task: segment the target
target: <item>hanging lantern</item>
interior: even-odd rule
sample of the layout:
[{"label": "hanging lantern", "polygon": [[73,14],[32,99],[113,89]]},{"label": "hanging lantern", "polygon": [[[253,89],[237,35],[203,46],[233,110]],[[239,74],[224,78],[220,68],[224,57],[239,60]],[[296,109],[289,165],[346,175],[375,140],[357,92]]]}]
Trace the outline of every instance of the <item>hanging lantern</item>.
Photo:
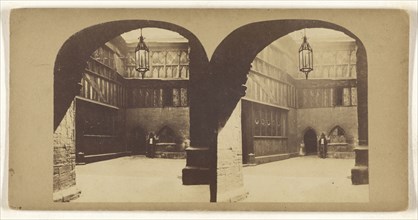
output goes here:
[{"label": "hanging lantern", "polygon": [[141,31],[141,35],[139,38],[139,42],[135,50],[135,64],[136,64],[135,68],[141,75],[143,80],[145,74],[149,69],[149,50],[147,46],[144,41],[144,39],[142,35],[142,28]]},{"label": "hanging lantern", "polygon": [[306,33],[303,38],[303,42],[299,49],[299,70],[305,74],[306,79],[308,79],[308,75],[313,69],[313,51],[308,42],[307,43]]}]

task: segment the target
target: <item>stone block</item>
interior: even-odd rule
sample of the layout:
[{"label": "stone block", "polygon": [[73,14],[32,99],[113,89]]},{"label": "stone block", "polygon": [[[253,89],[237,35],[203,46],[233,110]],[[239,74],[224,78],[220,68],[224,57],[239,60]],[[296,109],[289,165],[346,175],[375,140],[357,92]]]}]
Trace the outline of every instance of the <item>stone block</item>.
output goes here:
[{"label": "stone block", "polygon": [[184,152],[156,152],[155,155],[156,158],[160,158],[173,159],[185,159],[186,157],[186,153]]},{"label": "stone block", "polygon": [[210,184],[210,175],[209,168],[189,167],[185,167],[182,171],[182,179],[183,185],[203,185]]},{"label": "stone block", "polygon": [[355,158],[355,166],[368,166],[368,147],[356,147],[354,150],[356,155]]},{"label": "stone block", "polygon": [[60,189],[60,185],[59,176],[60,175],[57,174],[53,175],[53,192],[59,191]]},{"label": "stone block", "polygon": [[59,174],[59,189],[65,189],[70,187],[76,184],[75,175],[75,171],[72,171],[70,172]]},{"label": "stone block", "polygon": [[200,148],[190,147],[186,149],[187,157],[187,162],[186,166],[195,167],[209,168],[210,164],[210,153],[208,148]]},{"label": "stone block", "polygon": [[368,184],[369,182],[368,167],[364,166],[355,166],[351,171],[351,177],[352,183],[353,185]]},{"label": "stone block", "polygon": [[74,186],[71,187],[63,190],[60,190],[53,193],[53,201],[56,202],[68,202],[75,199],[79,197],[81,193],[81,190],[78,189]]},{"label": "stone block", "polygon": [[72,164],[66,164],[66,165],[59,167],[59,173],[60,175],[66,173],[71,173],[69,172],[73,171],[73,167]]}]

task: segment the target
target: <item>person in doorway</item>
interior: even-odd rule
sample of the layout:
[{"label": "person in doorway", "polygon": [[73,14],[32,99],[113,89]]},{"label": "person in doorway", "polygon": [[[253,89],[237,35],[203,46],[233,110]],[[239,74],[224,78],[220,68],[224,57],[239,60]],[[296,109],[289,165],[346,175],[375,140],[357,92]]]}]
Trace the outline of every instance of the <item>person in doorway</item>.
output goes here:
[{"label": "person in doorway", "polygon": [[327,155],[327,139],[324,133],[322,133],[319,140],[319,153],[320,158],[321,158],[325,159]]},{"label": "person in doorway", "polygon": [[148,136],[147,143],[147,151],[146,156],[150,158],[154,158],[155,156],[155,147],[156,137],[152,131]]}]

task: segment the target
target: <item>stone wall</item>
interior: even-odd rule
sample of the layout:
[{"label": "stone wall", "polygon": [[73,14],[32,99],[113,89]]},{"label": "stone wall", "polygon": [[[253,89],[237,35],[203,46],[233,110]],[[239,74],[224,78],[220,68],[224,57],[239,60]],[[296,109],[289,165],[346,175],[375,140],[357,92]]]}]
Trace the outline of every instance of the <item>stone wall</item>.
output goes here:
[{"label": "stone wall", "polygon": [[239,101],[230,117],[222,130],[219,131],[218,138],[217,163],[217,202],[230,202],[239,200],[245,198],[248,193],[244,188],[242,167],[242,142],[241,119],[241,101]]},{"label": "stone wall", "polygon": [[288,139],[287,144],[288,144],[287,149],[289,154],[294,153],[298,153],[299,149],[299,143],[297,140],[298,131],[297,122],[298,118],[297,117],[297,111],[299,111],[299,110],[291,108],[288,112],[288,131],[287,129],[288,135],[287,134]]},{"label": "stone wall", "polygon": [[54,154],[53,159],[54,164],[53,173],[53,201],[68,201],[79,196],[80,191],[75,188],[76,183],[75,162],[75,115],[74,100],[70,107],[67,111],[63,119],[55,131],[53,135],[53,150]]},{"label": "stone wall", "polygon": [[344,129],[347,142],[350,144],[355,145],[358,140],[358,130],[357,113],[357,109],[356,105],[351,107],[341,107],[321,108],[299,109],[297,111],[297,143],[302,143],[305,129],[309,127],[313,128],[318,136],[323,132],[328,136],[330,131],[336,126],[339,126]]},{"label": "stone wall", "polygon": [[156,133],[165,126],[170,127],[176,134],[182,143],[179,144],[186,144],[190,139],[190,128],[189,107],[165,107],[163,108],[132,108],[126,109],[126,131],[128,135],[133,129],[139,126],[146,132],[152,132]]}]

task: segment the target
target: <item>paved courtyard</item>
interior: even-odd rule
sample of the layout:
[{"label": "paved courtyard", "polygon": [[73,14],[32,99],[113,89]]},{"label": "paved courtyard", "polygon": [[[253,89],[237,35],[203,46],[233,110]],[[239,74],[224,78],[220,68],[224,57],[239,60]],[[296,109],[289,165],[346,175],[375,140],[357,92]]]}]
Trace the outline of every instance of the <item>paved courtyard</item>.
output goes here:
[{"label": "paved courtyard", "polygon": [[249,191],[249,196],[241,202],[368,202],[369,196],[369,185],[351,185],[351,170],[354,166],[354,159],[335,159],[329,158],[325,159],[321,159],[315,156],[305,156],[254,166],[244,167],[244,181],[246,189]]},{"label": "paved courtyard", "polygon": [[134,156],[132,157],[125,157],[77,166],[76,171],[77,186],[82,192],[80,197],[73,202],[209,202],[210,198],[209,185],[187,186],[182,185],[182,170],[185,166],[187,160],[181,159],[152,159],[141,156]]},{"label": "paved courtyard", "polygon": [[[72,202],[209,202],[209,185],[189,186],[182,186],[181,172],[187,162],[183,159],[151,159],[141,156],[125,157],[84,165],[76,166],[77,186],[82,192],[81,197]],[[255,166],[244,167],[244,177],[245,187],[249,192],[249,196],[240,202],[368,202],[368,185],[362,185],[356,186],[351,184],[350,171],[354,164],[354,159],[320,159],[314,156],[294,158]]]}]

